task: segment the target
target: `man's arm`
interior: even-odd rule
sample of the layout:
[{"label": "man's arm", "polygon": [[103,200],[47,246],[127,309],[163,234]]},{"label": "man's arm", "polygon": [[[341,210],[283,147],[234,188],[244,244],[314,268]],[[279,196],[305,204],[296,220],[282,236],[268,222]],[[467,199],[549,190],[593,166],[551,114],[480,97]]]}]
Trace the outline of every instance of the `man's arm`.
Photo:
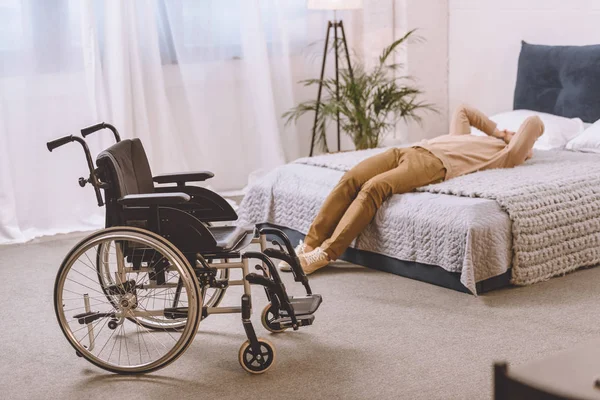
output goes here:
[{"label": "man's arm", "polygon": [[540,118],[536,116],[533,116],[526,119],[521,125],[517,133],[513,136],[507,138],[508,144],[506,150],[509,154],[507,167],[513,167],[522,164],[526,159],[530,158],[533,146],[535,142],[544,132],[544,125]]},{"label": "man's arm", "polygon": [[501,131],[497,129],[497,124],[491,120],[482,112],[472,107],[465,105],[461,105],[456,110],[453,116],[450,128],[449,135],[463,135],[471,133],[471,127],[474,127],[490,136],[505,140],[508,132],[505,130]]}]

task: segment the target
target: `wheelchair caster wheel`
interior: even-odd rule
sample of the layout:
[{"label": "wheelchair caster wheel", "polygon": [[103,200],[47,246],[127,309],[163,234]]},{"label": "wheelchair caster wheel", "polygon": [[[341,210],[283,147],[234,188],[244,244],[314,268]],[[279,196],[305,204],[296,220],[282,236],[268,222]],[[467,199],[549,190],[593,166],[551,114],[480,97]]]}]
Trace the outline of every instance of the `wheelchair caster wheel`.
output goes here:
[{"label": "wheelchair caster wheel", "polygon": [[269,331],[273,333],[279,333],[283,332],[288,328],[281,328],[274,324],[275,316],[272,310],[272,304],[267,304],[263,310],[261,314],[261,321],[263,326]]},{"label": "wheelchair caster wheel", "polygon": [[266,372],[273,364],[276,354],[274,347],[268,340],[258,338],[258,341],[260,345],[260,351],[257,355],[253,353],[249,340],[245,341],[242,345],[239,351],[239,362],[243,369],[252,374],[260,374]]},{"label": "wheelchair caster wheel", "polygon": [[82,353],[77,350],[76,349],[75,355],[76,353],[76,356],[81,358],[83,357]]},{"label": "wheelchair caster wheel", "polygon": [[108,327],[109,329],[114,330],[118,327],[118,321],[114,319],[111,319],[108,323]]}]

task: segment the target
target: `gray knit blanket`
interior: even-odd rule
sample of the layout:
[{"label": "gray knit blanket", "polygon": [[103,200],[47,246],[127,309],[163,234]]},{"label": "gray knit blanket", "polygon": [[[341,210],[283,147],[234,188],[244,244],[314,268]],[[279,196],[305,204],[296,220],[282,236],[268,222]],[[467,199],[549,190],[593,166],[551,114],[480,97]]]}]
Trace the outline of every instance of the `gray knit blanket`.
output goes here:
[{"label": "gray knit blanket", "polygon": [[[512,223],[512,283],[518,285],[528,285],[584,267],[600,264],[600,155],[565,151],[536,151],[534,157],[521,166],[509,169],[487,170],[455,178],[448,181],[421,188],[417,191],[491,199],[496,201],[509,216]],[[296,163],[306,164],[344,171],[348,170],[358,162],[383,150],[376,149],[367,151],[342,153],[331,156],[322,156],[297,160]]]}]

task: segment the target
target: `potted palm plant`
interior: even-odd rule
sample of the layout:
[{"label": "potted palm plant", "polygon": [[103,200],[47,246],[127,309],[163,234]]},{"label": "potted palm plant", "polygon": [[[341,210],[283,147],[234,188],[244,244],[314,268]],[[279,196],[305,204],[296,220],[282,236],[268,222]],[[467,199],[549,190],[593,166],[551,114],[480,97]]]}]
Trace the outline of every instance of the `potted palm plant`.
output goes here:
[{"label": "potted palm plant", "polygon": [[[398,70],[401,64],[390,62],[390,56],[412,36],[415,30],[411,31],[384,49],[379,57],[378,61],[372,70],[367,71],[363,63],[357,60],[353,62],[352,68],[339,69],[339,100],[336,91],[336,78],[304,80],[300,82],[307,86],[314,85],[322,85],[325,95],[321,99],[302,102],[283,114],[287,124],[295,122],[305,113],[318,111],[316,126],[317,133],[316,140],[323,151],[329,152],[326,139],[326,129],[329,122],[336,119],[339,112],[341,129],[351,137],[357,150],[378,147],[400,119],[421,122],[421,116],[417,113],[422,110],[434,110],[433,106],[420,100],[423,93],[419,88],[409,85],[413,82],[409,76],[394,76],[394,71]],[[334,51],[339,51],[342,47],[333,45]]]}]

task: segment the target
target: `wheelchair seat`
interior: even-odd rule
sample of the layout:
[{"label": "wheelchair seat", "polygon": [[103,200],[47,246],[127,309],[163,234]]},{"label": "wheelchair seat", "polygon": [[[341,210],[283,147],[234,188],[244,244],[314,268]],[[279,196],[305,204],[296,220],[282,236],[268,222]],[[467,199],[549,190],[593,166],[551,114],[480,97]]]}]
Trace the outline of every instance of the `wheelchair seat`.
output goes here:
[{"label": "wheelchair seat", "polygon": [[241,241],[242,242],[248,235],[255,236],[255,226],[213,226],[208,228],[216,240],[219,251],[226,252],[233,251]]}]

